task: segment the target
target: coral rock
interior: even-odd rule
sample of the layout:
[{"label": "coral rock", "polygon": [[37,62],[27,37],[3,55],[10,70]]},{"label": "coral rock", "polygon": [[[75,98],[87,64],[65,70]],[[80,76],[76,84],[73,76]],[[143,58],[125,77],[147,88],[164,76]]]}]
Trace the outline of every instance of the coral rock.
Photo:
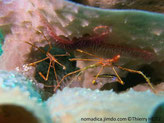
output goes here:
[{"label": "coral rock", "polygon": [[3,123],[11,122],[30,123],[51,123],[48,112],[44,104],[38,103],[37,104],[36,98],[29,98],[29,93],[27,92],[23,92],[20,90],[21,89],[17,87],[9,90],[5,88],[0,88],[0,116],[1,114],[0,122]]},{"label": "coral rock", "polygon": [[[48,106],[51,113],[51,116],[54,122],[67,123],[86,121],[90,122],[97,118],[102,118],[103,121],[105,117],[108,118],[114,118],[115,122],[119,122],[119,118],[126,118],[123,122],[128,122],[133,123],[137,121],[138,120],[133,119],[132,117],[139,118],[150,118],[150,115],[153,111],[155,107],[159,104],[164,101],[164,95],[162,94],[156,95],[150,92],[151,91],[141,92],[136,92],[132,89],[126,93],[121,94],[117,94],[112,91],[103,91],[95,90],[93,91],[89,89],[75,88],[71,89],[65,87],[63,91],[58,91],[58,93],[52,97],[46,102]],[[107,119],[109,120],[105,122],[109,122],[113,119]],[[87,118],[92,118],[88,121]],[[140,122],[145,122],[144,120]],[[129,119],[128,121],[128,117],[130,117]]]}]

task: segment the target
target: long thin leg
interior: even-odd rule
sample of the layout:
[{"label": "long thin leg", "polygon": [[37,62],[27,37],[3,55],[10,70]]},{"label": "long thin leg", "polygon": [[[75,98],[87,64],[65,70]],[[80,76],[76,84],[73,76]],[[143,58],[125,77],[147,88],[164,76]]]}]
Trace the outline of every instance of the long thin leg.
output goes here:
[{"label": "long thin leg", "polygon": [[49,52],[52,48],[52,46],[50,42],[49,43],[49,48],[47,52]]},{"label": "long thin leg", "polygon": [[46,41],[50,42],[48,40],[42,31],[40,30],[35,29],[35,31],[36,31],[42,34],[46,40]]},{"label": "long thin leg", "polygon": [[114,72],[118,79],[118,81],[121,82],[119,83],[123,85],[124,83],[118,74],[113,66],[112,67],[112,68]]},{"label": "long thin leg", "polygon": [[54,58],[54,62],[55,62],[61,66],[62,66],[65,71],[66,67],[66,66],[62,64],[55,59]]},{"label": "long thin leg", "polygon": [[45,58],[32,63],[31,63],[27,65],[34,66],[36,64],[41,62],[47,59],[49,59],[49,57],[47,57]]},{"label": "long thin leg", "polygon": [[42,34],[47,42],[48,42],[49,46],[47,53],[49,53],[49,52],[52,48],[51,42],[50,42],[42,31],[38,30],[35,30],[38,32]]},{"label": "long thin leg", "polygon": [[101,60],[97,59],[87,59],[77,58],[68,59],[71,61],[92,61],[99,62]]},{"label": "long thin leg", "polygon": [[53,55],[54,56],[70,56],[70,55],[67,51],[66,54],[65,54]]},{"label": "long thin leg", "polygon": [[126,71],[134,73],[138,73],[138,74],[142,75],[148,84],[152,89],[155,93],[156,93],[156,92],[148,77],[147,77],[140,71],[130,69],[121,67],[122,66],[116,66],[119,68]]},{"label": "long thin leg", "polygon": [[52,61],[50,61],[47,73],[46,78],[40,71],[39,74],[46,82],[48,80],[50,69]]},{"label": "long thin leg", "polygon": [[81,75],[83,71],[81,71],[74,77],[73,78],[69,83],[67,86],[68,87],[71,85],[75,78],[77,78]]},{"label": "long thin leg", "polygon": [[54,92],[56,92],[57,88],[59,88],[63,80],[67,77],[71,75],[81,71],[81,69],[74,71],[67,74],[63,77],[54,89]]},{"label": "long thin leg", "polygon": [[95,78],[92,82],[92,84],[95,84],[96,82],[96,80],[104,68],[104,66],[102,66]]},{"label": "long thin leg", "polygon": [[53,60],[52,64],[54,71],[55,77],[58,85],[58,83],[59,83],[56,71],[55,66],[55,62]]},{"label": "long thin leg", "polygon": [[39,30],[39,32],[43,35],[45,39],[48,43],[49,44],[49,48],[47,52],[49,52],[52,48],[51,42],[49,41],[43,32]]},{"label": "long thin leg", "polygon": [[42,34],[46,40],[48,43],[49,41],[43,32],[39,30],[35,30],[38,32]]},{"label": "long thin leg", "polygon": [[81,53],[84,53],[90,56],[96,57],[97,58],[101,58],[95,55],[84,51],[80,49],[75,50]]},{"label": "long thin leg", "polygon": [[45,54],[46,54],[46,52],[40,48],[33,44],[29,42],[26,41],[24,42],[36,48],[41,52]]},{"label": "long thin leg", "polygon": [[59,86],[60,88],[60,85],[65,78],[69,76],[78,72],[84,71],[90,68],[92,68],[96,67],[100,65],[99,63],[95,63],[95,64],[90,65],[86,67],[80,69],[69,73],[64,76],[60,81],[56,87],[55,86],[54,93],[56,91]]}]

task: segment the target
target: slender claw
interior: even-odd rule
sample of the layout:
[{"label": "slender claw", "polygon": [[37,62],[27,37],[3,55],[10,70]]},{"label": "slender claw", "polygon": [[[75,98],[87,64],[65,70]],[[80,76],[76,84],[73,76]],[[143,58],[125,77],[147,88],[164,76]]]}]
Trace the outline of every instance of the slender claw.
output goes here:
[{"label": "slender claw", "polygon": [[66,68],[67,67],[63,66],[63,69],[66,70]]},{"label": "slender claw", "polygon": [[31,63],[27,65],[31,66],[35,66],[37,65],[33,63]]},{"label": "slender claw", "polygon": [[96,80],[94,80],[93,79],[92,84],[95,84],[96,82]]}]

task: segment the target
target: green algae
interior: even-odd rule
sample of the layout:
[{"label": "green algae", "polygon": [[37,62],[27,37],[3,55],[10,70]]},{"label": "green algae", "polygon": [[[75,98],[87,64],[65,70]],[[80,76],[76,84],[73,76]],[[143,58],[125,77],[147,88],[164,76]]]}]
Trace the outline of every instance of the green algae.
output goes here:
[{"label": "green algae", "polygon": [[2,47],[2,43],[4,42],[4,38],[1,30],[0,31],[0,54],[1,56],[3,52]]}]

